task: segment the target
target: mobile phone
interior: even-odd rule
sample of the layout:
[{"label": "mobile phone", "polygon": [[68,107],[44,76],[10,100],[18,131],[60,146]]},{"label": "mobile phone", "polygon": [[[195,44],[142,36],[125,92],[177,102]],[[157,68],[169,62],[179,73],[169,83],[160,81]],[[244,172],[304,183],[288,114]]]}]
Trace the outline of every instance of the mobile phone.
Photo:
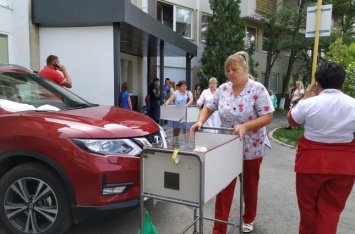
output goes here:
[{"label": "mobile phone", "polygon": [[53,65],[55,68],[59,68],[59,64],[57,63],[53,63]]}]

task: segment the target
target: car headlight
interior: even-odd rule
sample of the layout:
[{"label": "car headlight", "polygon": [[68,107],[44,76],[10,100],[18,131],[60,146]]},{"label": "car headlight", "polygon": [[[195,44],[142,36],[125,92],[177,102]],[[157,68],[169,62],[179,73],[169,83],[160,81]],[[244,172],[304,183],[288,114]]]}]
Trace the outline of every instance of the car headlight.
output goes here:
[{"label": "car headlight", "polygon": [[77,138],[72,141],[79,147],[84,150],[103,155],[119,155],[136,156],[140,154],[142,150],[142,148],[133,141],[129,139],[77,139]]}]

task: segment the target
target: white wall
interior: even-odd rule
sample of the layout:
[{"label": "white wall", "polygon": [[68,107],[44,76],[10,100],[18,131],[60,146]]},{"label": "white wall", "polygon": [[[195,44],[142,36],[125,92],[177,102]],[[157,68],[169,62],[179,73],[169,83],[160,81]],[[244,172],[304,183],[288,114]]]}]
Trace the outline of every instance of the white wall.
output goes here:
[{"label": "white wall", "polygon": [[210,8],[210,5],[208,0],[199,0],[199,10],[204,12],[207,13],[208,13],[212,14],[212,12]]},{"label": "white wall", "polygon": [[113,71],[113,29],[110,25],[106,27],[87,27],[65,28],[40,28],[40,53],[41,69],[45,66],[47,56],[53,54],[58,56],[61,63],[66,66],[68,72],[73,82],[73,86],[72,91],[88,101],[99,104],[110,105],[114,105],[114,89],[113,85],[114,81]]},{"label": "white wall", "polygon": [[241,17],[243,17],[250,16],[255,14],[256,4],[256,0],[242,0],[241,3],[240,7],[241,13]]},{"label": "white wall", "polygon": [[13,10],[12,8],[8,8],[0,5],[0,33],[4,34],[8,34],[11,33],[12,35],[13,27],[13,22],[12,18]]},{"label": "white wall", "polygon": [[0,33],[8,36],[9,56],[9,62],[25,66],[29,68],[30,66],[30,59],[29,36],[29,1],[6,1],[2,0],[0,7]]},{"label": "white wall", "polygon": [[170,4],[182,6],[188,8],[192,8],[190,9],[196,10],[197,8],[197,1],[195,0],[196,1],[188,0],[173,0],[167,1],[163,0],[162,2],[170,3]]}]

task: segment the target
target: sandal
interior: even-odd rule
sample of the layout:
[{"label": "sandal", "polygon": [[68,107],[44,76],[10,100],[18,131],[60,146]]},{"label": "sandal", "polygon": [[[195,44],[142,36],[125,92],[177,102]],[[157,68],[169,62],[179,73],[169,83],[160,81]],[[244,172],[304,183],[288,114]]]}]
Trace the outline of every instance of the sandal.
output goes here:
[{"label": "sandal", "polygon": [[242,230],[243,233],[249,233],[253,231],[253,222],[248,224],[244,223],[243,225]]}]

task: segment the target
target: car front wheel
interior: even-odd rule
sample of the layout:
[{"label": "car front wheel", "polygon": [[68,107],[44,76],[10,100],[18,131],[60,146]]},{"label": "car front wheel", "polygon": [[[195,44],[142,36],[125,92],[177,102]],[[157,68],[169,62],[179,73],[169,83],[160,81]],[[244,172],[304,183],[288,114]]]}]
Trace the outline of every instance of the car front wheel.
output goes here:
[{"label": "car front wheel", "polygon": [[10,170],[0,181],[0,216],[3,227],[12,233],[18,234],[29,233],[47,234],[52,233],[62,233],[66,231],[72,223],[72,218],[70,205],[67,194],[63,185],[58,176],[42,164],[30,162],[20,165]]}]

